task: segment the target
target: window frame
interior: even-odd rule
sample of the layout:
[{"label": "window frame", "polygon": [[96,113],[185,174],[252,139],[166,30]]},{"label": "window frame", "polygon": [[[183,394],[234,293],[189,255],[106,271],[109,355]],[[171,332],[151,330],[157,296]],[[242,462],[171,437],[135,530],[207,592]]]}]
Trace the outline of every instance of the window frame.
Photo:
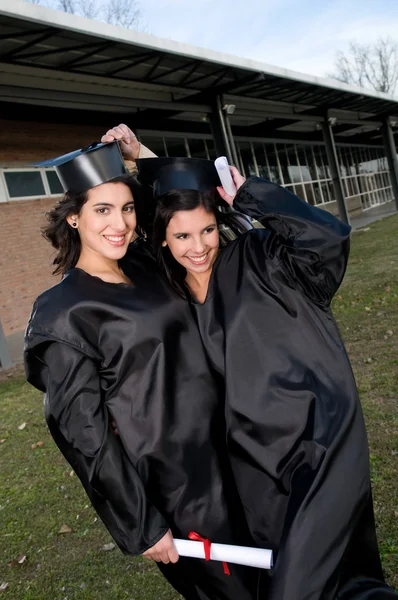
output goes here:
[{"label": "window frame", "polygon": [[[35,200],[43,198],[56,198],[62,195],[63,192],[55,193],[51,193],[50,185],[46,173],[50,171],[55,171],[55,169],[42,167],[0,167],[0,174],[1,186],[4,190],[5,195],[4,200],[0,197],[0,202],[7,202],[20,201]],[[5,174],[11,172],[23,173],[34,172],[39,172],[44,189],[44,193],[25,196],[10,196]]]}]

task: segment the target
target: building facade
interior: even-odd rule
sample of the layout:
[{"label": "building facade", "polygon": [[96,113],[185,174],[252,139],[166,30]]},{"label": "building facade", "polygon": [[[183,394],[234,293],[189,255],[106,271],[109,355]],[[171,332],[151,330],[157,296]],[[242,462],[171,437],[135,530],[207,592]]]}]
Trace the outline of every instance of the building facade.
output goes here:
[{"label": "building facade", "polygon": [[181,45],[109,26],[23,2],[6,0],[0,12],[0,217],[3,228],[3,247],[0,257],[0,322],[6,337],[25,328],[34,298],[57,280],[52,274],[52,250],[40,234],[46,213],[59,196],[61,188],[54,170],[34,167],[33,163],[79,148],[99,139],[106,130],[122,121],[130,125],[142,142],[160,156],[188,156],[212,159],[223,154],[247,176],[259,175],[291,190],[311,204],[332,212],[347,221],[387,203],[398,204],[398,166],[395,142],[395,126],[398,120],[398,102],[386,95],[290,72],[265,65]]}]

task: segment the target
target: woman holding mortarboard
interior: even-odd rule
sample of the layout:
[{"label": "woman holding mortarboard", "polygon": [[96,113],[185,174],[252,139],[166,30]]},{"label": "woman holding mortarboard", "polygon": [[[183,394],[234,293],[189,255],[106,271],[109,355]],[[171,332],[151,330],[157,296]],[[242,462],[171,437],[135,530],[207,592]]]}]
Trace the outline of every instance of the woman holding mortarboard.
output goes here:
[{"label": "woman holding mortarboard", "polygon": [[386,600],[398,597],[384,582],[377,545],[371,495],[368,450],[362,413],[349,361],[330,309],[330,303],[343,278],[348,258],[350,227],[323,210],[309,205],[288,191],[260,178],[243,179],[236,170],[232,170],[238,192],[233,198],[218,189],[224,200],[236,210],[260,221],[265,228],[248,231],[219,251],[217,173],[208,160],[161,158],[138,161],[139,180],[153,186],[156,203],[153,237],[159,260],[173,286],[181,296],[189,299],[211,363],[225,379],[228,454],[253,538],[260,547],[272,547],[278,554],[266,600]]},{"label": "woman holding mortarboard", "polygon": [[[155,262],[139,239],[130,245],[139,231],[140,213],[135,211],[144,192],[135,179],[126,179],[123,162],[117,144],[95,145],[48,162],[43,166],[55,166],[66,193],[50,212],[45,234],[57,251],[54,263],[64,279],[36,299],[27,330],[25,342],[25,364],[28,381],[45,393],[45,415],[52,436],[80,479],[95,509],[122,550],[131,555],[142,554],[157,561],[164,575],[187,600],[256,600],[258,570],[231,565],[231,577],[225,576],[220,563],[178,558],[172,536],[187,538],[191,530],[216,542],[253,545],[229,465],[225,444],[225,422],[221,392],[211,374],[189,305],[173,291],[158,273]],[[115,420],[119,436],[114,435],[109,420]]]}]

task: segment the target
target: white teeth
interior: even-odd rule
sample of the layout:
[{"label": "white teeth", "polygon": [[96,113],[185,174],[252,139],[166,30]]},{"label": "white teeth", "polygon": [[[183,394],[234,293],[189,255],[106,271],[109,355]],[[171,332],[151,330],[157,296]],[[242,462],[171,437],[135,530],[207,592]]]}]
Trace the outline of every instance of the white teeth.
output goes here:
[{"label": "white teeth", "polygon": [[103,236],[110,241],[118,242],[123,240],[125,236]]},{"label": "white teeth", "polygon": [[205,260],[207,256],[207,254],[205,254],[200,257],[187,257],[191,260],[195,262],[201,262]]}]

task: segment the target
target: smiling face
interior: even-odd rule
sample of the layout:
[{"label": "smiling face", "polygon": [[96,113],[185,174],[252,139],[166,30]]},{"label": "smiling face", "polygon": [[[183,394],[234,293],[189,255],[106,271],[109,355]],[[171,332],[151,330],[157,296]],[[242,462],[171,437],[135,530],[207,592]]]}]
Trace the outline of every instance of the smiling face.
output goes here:
[{"label": "smiling face", "polygon": [[129,187],[123,183],[105,183],[89,190],[87,200],[78,215],[70,215],[67,220],[72,227],[76,222],[81,242],[81,257],[84,255],[95,259],[104,258],[117,261],[125,255],[129,244],[134,237],[136,225],[136,217],[133,198]]},{"label": "smiling face", "polygon": [[202,205],[192,210],[177,211],[170,220],[166,230],[166,238],[162,245],[169,247],[171,253],[176,261],[186,269],[188,273],[194,274],[202,274],[211,270],[217,255],[219,247],[219,235],[217,223],[214,213],[206,211]]}]

